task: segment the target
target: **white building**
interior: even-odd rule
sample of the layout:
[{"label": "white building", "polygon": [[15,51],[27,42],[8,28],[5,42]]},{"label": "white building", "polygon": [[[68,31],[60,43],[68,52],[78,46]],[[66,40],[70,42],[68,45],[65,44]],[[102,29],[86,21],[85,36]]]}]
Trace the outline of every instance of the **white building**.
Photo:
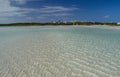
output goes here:
[{"label": "white building", "polygon": [[116,23],[119,25],[120,25],[120,22]]}]

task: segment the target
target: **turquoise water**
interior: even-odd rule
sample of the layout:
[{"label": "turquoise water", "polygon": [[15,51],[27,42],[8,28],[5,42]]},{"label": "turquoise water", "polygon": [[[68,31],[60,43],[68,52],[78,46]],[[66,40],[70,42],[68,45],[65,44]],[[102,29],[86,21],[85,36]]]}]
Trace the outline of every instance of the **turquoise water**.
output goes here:
[{"label": "turquoise water", "polygon": [[120,77],[120,28],[118,27],[108,27],[96,26],[92,27],[86,26],[79,27],[75,26],[66,26],[68,27],[61,26],[57,27],[53,26],[46,26],[42,27],[36,26],[34,27],[0,27],[0,77]]}]

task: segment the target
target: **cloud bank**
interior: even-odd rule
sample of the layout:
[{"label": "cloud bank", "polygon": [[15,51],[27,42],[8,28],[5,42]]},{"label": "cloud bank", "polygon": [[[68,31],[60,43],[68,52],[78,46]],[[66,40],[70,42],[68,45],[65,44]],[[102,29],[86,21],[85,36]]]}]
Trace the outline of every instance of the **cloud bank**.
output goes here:
[{"label": "cloud bank", "polygon": [[19,21],[23,22],[22,21],[26,22],[28,19],[32,21],[32,19],[38,18],[39,19],[45,18],[49,19],[49,17],[55,16],[53,17],[64,16],[62,17],[67,16],[73,15],[70,13],[73,12],[73,11],[78,9],[79,8],[72,7],[56,6],[43,6],[39,8],[28,8],[20,7],[12,5],[12,3],[21,4],[27,5],[26,4],[28,0],[0,0],[0,10],[1,8],[0,13],[0,22],[12,22],[10,21],[15,22]]}]

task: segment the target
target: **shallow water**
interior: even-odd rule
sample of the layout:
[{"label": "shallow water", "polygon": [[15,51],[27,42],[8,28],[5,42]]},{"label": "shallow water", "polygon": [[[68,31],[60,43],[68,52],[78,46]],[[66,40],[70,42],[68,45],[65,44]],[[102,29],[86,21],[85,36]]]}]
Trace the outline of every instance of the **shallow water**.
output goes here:
[{"label": "shallow water", "polygon": [[115,28],[103,27],[90,27],[86,26],[82,27],[73,26],[75,27],[70,26],[66,27],[62,26],[57,27],[53,26],[49,27],[48,26],[42,27],[37,26],[35,27],[0,27],[0,77],[120,77],[120,30]]}]

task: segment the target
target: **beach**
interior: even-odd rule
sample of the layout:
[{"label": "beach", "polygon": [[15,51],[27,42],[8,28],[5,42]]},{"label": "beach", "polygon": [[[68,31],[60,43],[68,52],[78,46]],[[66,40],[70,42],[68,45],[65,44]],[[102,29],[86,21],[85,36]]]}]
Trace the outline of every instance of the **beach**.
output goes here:
[{"label": "beach", "polygon": [[13,27],[0,27],[0,77],[120,77],[120,32],[119,28],[117,28],[106,26],[65,26],[27,26],[17,27],[11,26]]}]

